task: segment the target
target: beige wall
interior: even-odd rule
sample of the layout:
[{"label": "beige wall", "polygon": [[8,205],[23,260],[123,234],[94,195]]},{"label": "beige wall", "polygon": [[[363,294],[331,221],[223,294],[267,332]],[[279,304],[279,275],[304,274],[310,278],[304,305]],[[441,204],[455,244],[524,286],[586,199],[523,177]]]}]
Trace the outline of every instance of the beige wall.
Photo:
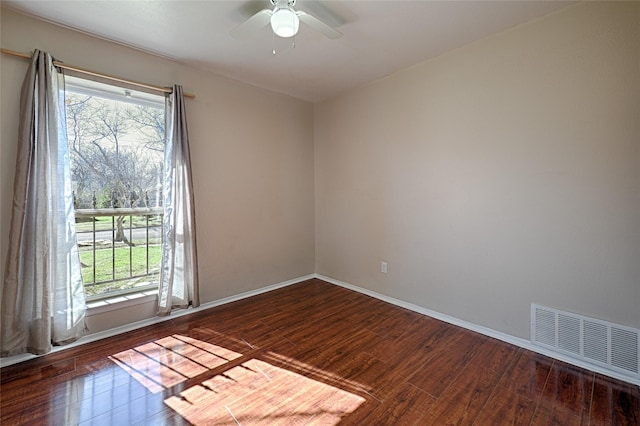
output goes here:
[{"label": "beige wall", "polygon": [[[315,106],[316,223],[316,272],[520,338],[529,339],[530,302],[538,303],[640,328],[640,3],[587,2],[477,42]],[[380,260],[388,260],[388,275],[380,273]]]},{"label": "beige wall", "polygon": [[[2,47],[21,52],[29,52],[36,48],[50,52],[57,58],[71,64],[131,79],[159,85],[182,84],[185,91],[195,93],[197,97],[187,103],[195,191],[202,302],[215,300],[314,273],[313,105],[187,67],[174,62],[38,21],[7,10],[2,10],[1,33]],[[2,54],[1,71],[0,213],[1,269],[6,255],[15,160],[19,93],[27,65],[26,61]],[[91,317],[90,327],[95,331],[152,316],[154,307],[138,306],[114,314]]]}]

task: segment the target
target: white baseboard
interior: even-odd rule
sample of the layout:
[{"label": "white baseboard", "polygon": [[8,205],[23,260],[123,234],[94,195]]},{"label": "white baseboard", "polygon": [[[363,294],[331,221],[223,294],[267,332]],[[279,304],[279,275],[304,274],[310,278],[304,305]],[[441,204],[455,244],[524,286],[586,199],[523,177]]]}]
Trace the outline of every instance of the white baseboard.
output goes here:
[{"label": "white baseboard", "polygon": [[315,274],[315,278],[349,289],[412,311],[470,330],[549,357],[576,366],[610,377],[640,386],[640,380],[629,376],[602,368],[598,366],[569,357],[535,345],[528,340],[524,339],[501,332],[444,314],[398,299],[319,274]]},{"label": "white baseboard", "polygon": [[[160,323],[172,319],[198,312],[218,306],[250,297],[315,278],[315,273],[305,276],[270,285],[217,300],[205,303],[196,308],[191,308],[173,311],[169,316],[158,317],[158,316],[133,323],[94,333],[84,336],[77,341],[64,346],[54,346],[49,354],[58,352],[117,335],[144,327]],[[44,355],[20,354],[12,357],[0,358],[0,368],[33,359]]]}]

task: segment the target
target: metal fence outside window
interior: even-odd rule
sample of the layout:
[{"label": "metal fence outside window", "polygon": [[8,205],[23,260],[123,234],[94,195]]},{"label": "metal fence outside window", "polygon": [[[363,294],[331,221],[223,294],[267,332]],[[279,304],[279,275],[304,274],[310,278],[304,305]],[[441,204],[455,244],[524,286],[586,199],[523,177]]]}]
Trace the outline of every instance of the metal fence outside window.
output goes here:
[{"label": "metal fence outside window", "polygon": [[131,208],[76,209],[76,228],[82,268],[83,280],[88,301],[157,288],[161,253],[162,223],[163,207],[133,207]]}]

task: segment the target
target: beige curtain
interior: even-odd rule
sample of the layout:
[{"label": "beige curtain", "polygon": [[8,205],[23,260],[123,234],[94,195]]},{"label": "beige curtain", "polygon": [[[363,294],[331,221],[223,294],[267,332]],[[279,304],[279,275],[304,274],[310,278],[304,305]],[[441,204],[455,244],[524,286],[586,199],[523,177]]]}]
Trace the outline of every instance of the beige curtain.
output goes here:
[{"label": "beige curtain", "polygon": [[165,169],[163,187],[163,205],[164,209],[161,272],[159,290],[159,315],[168,315],[173,308],[199,307],[195,214],[188,133],[182,86],[174,85],[172,93],[167,97],[166,114],[167,118],[165,154]]},{"label": "beige curtain", "polygon": [[9,246],[1,295],[0,355],[4,357],[27,352],[41,354],[51,351],[51,345],[68,343],[80,337],[85,330],[85,301],[79,256],[76,241],[75,223],[64,110],[64,81],[53,65],[51,54],[35,50],[22,87],[18,145]]}]

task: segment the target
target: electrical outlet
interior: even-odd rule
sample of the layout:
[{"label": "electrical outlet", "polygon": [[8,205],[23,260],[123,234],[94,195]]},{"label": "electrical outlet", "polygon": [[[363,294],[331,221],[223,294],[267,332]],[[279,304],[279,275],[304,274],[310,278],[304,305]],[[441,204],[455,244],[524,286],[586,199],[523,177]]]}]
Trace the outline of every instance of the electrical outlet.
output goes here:
[{"label": "electrical outlet", "polygon": [[385,261],[381,261],[381,272],[386,274],[387,272],[387,262]]}]

